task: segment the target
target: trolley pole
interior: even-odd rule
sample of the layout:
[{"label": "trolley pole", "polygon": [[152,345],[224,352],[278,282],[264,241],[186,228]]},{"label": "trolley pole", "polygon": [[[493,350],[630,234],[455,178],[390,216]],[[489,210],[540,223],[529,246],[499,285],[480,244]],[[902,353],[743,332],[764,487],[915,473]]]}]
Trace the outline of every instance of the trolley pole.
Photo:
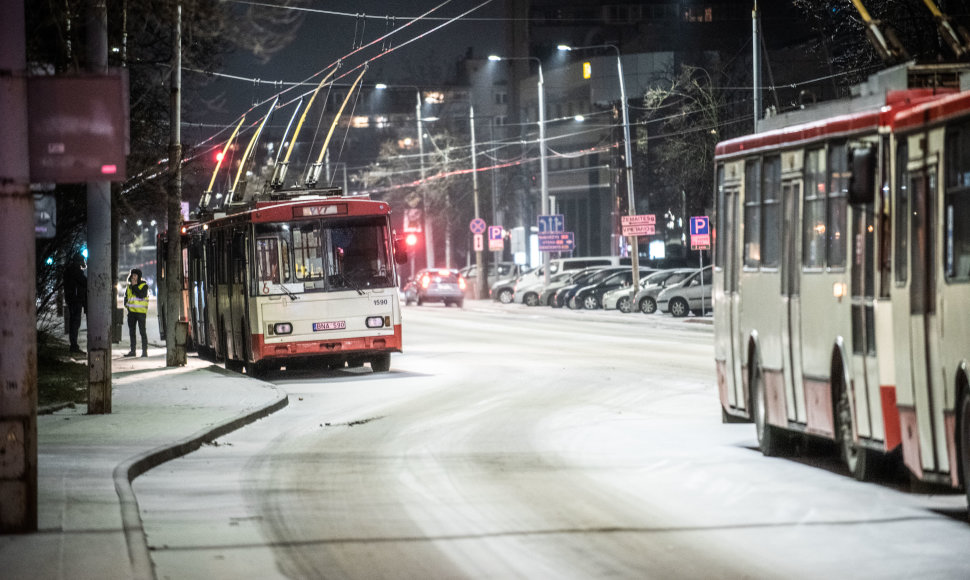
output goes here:
[{"label": "trolley pole", "polygon": [[181,296],[182,282],[181,249],[181,171],[182,149],[180,137],[181,107],[180,87],[181,83],[181,3],[175,6],[173,44],[173,70],[171,78],[171,110],[169,168],[171,173],[171,190],[167,197],[167,246],[165,255],[166,305],[165,321],[166,343],[166,367],[185,365],[184,344],[185,338],[177,333],[177,326],[180,318],[182,302]]},{"label": "trolley pole", "polygon": [[24,0],[0,0],[0,103],[0,174],[0,269],[4,274],[0,279],[0,337],[0,372],[4,385],[0,392],[0,455],[3,459],[0,471],[0,533],[17,533],[37,531],[37,394],[35,284],[35,239],[33,229],[33,200],[29,187],[29,167]]},{"label": "trolley pole", "polygon": [[[111,244],[111,184],[108,180],[87,182],[87,229],[89,256],[87,272],[87,326],[89,375],[88,388],[88,414],[110,414],[112,410],[111,385],[111,335],[112,313],[115,302],[111,272],[112,249]],[[92,73],[103,74],[107,71],[108,44],[107,39],[107,10],[105,0],[87,0],[85,11],[87,21],[86,44],[86,57],[87,67]]]}]

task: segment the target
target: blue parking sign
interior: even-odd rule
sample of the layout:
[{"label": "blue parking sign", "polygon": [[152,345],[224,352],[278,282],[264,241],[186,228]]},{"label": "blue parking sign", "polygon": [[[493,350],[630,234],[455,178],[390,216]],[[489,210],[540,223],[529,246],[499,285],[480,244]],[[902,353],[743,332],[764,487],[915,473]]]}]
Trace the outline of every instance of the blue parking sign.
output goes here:
[{"label": "blue parking sign", "polygon": [[695,216],[690,218],[690,233],[692,236],[697,235],[710,235],[709,222],[709,216]]}]

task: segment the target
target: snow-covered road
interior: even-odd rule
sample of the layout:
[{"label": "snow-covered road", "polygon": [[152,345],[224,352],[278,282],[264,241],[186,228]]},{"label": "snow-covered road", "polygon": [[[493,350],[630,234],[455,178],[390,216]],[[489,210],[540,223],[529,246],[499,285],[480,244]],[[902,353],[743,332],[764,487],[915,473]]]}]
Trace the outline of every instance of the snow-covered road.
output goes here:
[{"label": "snow-covered road", "polygon": [[710,325],[655,315],[571,312],[474,302],[463,310],[432,305],[405,309],[405,353],[392,357],[392,372],[281,373],[270,378],[289,393],[290,407],[179,460],[163,465],[134,481],[159,578],[283,577],[428,578],[669,578],[968,577],[970,536],[962,494],[931,495],[900,491],[897,484],[863,484],[850,479],[822,445],[807,460],[765,458],[757,450],[752,424],[722,424],[715,386]]}]

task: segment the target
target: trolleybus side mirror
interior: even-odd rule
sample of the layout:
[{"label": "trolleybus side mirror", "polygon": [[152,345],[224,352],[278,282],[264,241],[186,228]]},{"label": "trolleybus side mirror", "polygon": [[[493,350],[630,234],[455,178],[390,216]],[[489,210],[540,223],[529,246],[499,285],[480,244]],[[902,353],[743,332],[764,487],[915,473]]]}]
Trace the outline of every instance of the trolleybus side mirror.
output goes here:
[{"label": "trolleybus side mirror", "polygon": [[876,184],[875,184],[876,148],[869,145],[862,147],[854,147],[850,149],[849,158],[849,168],[851,172],[848,188],[848,200],[851,205],[859,205],[870,204],[874,202]]},{"label": "trolleybus side mirror", "polygon": [[400,237],[395,237],[393,243],[394,260],[398,265],[408,263],[408,246],[407,246],[404,238]]}]

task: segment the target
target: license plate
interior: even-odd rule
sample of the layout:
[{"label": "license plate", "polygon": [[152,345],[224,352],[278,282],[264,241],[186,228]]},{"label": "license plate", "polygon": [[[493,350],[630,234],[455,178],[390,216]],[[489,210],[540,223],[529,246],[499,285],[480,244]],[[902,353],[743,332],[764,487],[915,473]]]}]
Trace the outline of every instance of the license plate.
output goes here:
[{"label": "license plate", "polygon": [[341,330],[346,329],[346,321],[333,321],[331,322],[321,322],[313,323],[313,330],[316,331],[337,330]]}]

